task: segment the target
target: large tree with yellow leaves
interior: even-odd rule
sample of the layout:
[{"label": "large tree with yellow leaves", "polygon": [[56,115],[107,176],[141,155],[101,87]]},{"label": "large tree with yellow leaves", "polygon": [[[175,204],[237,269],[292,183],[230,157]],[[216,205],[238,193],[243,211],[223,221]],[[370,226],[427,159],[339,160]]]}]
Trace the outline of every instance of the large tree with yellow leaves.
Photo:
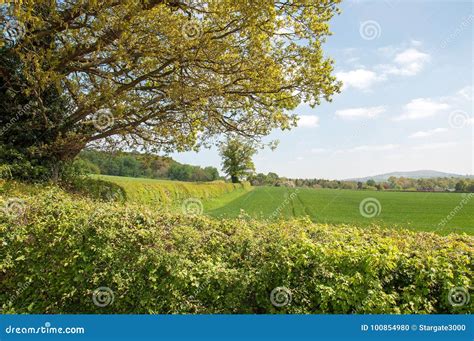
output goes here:
[{"label": "large tree with yellow leaves", "polygon": [[296,124],[296,117],[287,113],[303,102],[316,106],[322,99],[329,100],[339,89],[339,84],[332,74],[333,62],[323,54],[322,45],[330,33],[328,23],[337,10],[338,0],[249,0],[245,1],[233,0],[97,0],[83,1],[25,0],[2,7],[3,35],[0,50],[0,123],[3,127],[0,142],[4,151],[13,149],[29,160],[54,166],[71,159],[86,145],[96,144],[168,152],[194,149],[213,141],[221,134],[232,133],[257,141],[275,128],[288,129]]}]

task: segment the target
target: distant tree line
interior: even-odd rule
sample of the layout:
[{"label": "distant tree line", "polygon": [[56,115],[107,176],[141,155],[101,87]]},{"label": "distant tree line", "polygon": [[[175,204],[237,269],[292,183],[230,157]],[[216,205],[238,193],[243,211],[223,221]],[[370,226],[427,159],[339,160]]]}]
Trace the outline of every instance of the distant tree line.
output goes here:
[{"label": "distant tree line", "polygon": [[454,191],[459,192],[474,192],[474,179],[470,178],[441,177],[437,178],[416,179],[401,177],[391,177],[386,181],[377,182],[371,178],[365,182],[357,181],[329,180],[325,179],[292,179],[284,177],[280,177],[275,173],[271,172],[265,175],[261,173],[250,175],[247,180],[254,186],[279,186],[298,187],[319,188],[342,189],[377,190],[419,191],[434,192]]},{"label": "distant tree line", "polygon": [[213,181],[219,179],[219,175],[218,170],[214,167],[201,167],[178,163],[171,158],[155,155],[126,152],[111,153],[89,149],[82,151],[76,159],[74,164],[77,169],[85,173],[133,177],[139,177],[159,179],[168,179],[184,181]]}]

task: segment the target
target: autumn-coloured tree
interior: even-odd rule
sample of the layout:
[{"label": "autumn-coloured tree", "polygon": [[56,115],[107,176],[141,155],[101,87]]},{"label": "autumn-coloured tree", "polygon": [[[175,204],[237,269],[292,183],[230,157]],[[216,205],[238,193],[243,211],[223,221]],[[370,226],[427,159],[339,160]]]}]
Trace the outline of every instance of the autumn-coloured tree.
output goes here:
[{"label": "autumn-coloured tree", "polygon": [[[332,74],[333,61],[323,55],[322,44],[330,33],[328,22],[337,11],[338,0],[254,0],[250,1],[152,0],[84,0],[78,1],[25,0],[2,10],[3,40],[0,49],[0,124],[10,127],[0,135],[0,147],[17,151],[29,160],[47,161],[53,167],[72,158],[87,145],[98,144],[166,152],[196,149],[211,142],[222,133],[234,133],[257,141],[275,128],[288,129],[296,124],[296,117],[287,113],[302,102],[315,106],[339,91],[340,85]],[[35,104],[18,114],[30,102]]]}]

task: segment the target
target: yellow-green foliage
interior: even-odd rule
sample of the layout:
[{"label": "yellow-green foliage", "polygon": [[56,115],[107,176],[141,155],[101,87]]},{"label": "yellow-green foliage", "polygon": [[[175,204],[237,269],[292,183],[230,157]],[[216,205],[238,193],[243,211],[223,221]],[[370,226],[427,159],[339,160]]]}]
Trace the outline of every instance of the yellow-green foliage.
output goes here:
[{"label": "yellow-green foliage", "polygon": [[196,198],[204,201],[216,198],[224,194],[237,190],[250,190],[251,186],[247,183],[239,184],[226,183],[222,181],[208,182],[196,183],[198,182],[185,182],[177,181],[136,178],[109,176],[99,176],[98,178],[114,183],[120,186],[126,192],[127,201],[137,203],[144,204],[173,206],[180,205],[182,201],[188,198]]},{"label": "yellow-green foliage", "polygon": [[[472,312],[472,301],[456,308],[448,300],[449,291],[454,288],[468,290],[472,283],[474,238],[466,235],[441,236],[431,233],[417,233],[404,230],[387,230],[374,227],[362,228],[347,225],[331,226],[300,220],[265,222],[242,217],[229,220],[218,220],[201,216],[195,217],[169,213],[142,205],[99,202],[70,196],[55,188],[49,188],[35,195],[22,194],[24,205],[17,215],[0,215],[2,241],[0,302],[5,313],[467,313]],[[93,305],[92,294],[99,287],[108,287],[114,292],[114,302],[104,307]],[[270,293],[277,287],[285,287],[291,295],[291,303],[280,308],[271,304]],[[8,198],[0,195],[0,204]]]}]

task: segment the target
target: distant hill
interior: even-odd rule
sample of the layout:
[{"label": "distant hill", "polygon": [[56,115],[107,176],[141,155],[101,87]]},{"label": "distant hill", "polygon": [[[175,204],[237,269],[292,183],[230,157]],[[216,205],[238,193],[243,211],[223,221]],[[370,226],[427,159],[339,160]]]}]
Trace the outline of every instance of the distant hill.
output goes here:
[{"label": "distant hill", "polygon": [[358,181],[365,182],[368,180],[372,179],[377,182],[387,181],[391,177],[402,177],[414,179],[431,178],[445,177],[466,178],[474,178],[474,175],[463,175],[452,173],[448,173],[430,170],[418,170],[416,171],[398,172],[394,172],[365,177],[360,178],[346,179],[346,181]]}]

